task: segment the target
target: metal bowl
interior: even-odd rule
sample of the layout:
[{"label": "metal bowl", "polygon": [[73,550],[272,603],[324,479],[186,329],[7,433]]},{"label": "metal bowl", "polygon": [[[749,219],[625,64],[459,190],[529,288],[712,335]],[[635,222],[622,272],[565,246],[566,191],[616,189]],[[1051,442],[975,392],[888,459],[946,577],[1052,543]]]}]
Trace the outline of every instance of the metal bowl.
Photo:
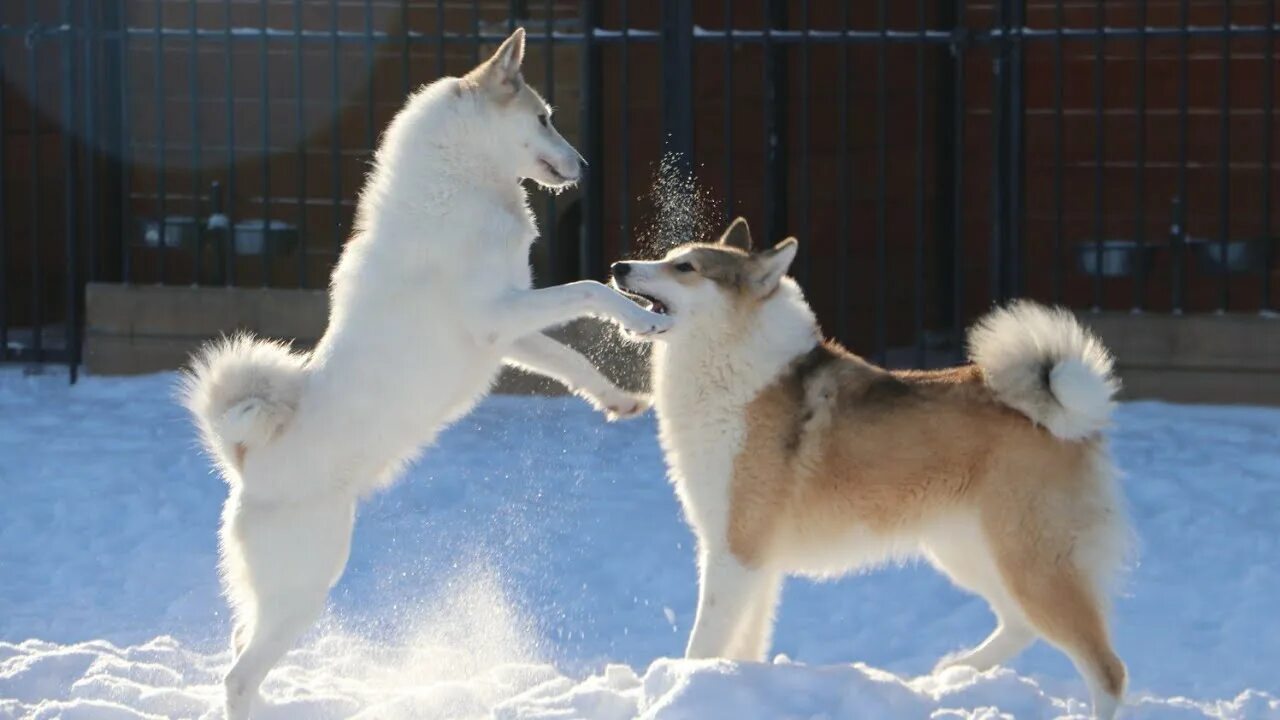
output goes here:
[{"label": "metal bowl", "polygon": [[1253,273],[1265,271],[1267,263],[1267,241],[1263,239],[1252,239],[1230,240],[1223,242],[1208,238],[1188,238],[1187,245],[1192,248],[1199,264],[1213,273]]},{"label": "metal bowl", "polygon": [[142,244],[147,247],[158,248],[156,247],[175,248],[194,245],[197,232],[197,220],[191,216],[169,215],[161,219],[143,219],[142,224]]},{"label": "metal bowl", "polygon": [[260,255],[267,251],[276,256],[289,253],[298,244],[298,230],[293,224],[279,220],[248,219],[234,223],[234,245],[236,253],[240,255]]},{"label": "metal bowl", "polygon": [[1159,246],[1152,245],[1140,245],[1137,241],[1125,239],[1108,239],[1100,242],[1089,240],[1076,245],[1077,268],[1084,274],[1093,277],[1099,276],[1108,278],[1129,277],[1137,274],[1137,268],[1141,262],[1144,273],[1149,274],[1154,264],[1155,253]]}]

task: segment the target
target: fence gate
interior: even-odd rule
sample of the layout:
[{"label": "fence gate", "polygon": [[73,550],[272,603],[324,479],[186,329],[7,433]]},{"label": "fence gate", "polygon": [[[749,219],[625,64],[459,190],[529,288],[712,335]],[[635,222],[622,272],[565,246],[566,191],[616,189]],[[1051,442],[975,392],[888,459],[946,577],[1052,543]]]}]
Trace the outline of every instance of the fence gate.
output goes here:
[{"label": "fence gate", "polygon": [[559,109],[556,122],[592,163],[581,187],[562,196],[532,195],[543,236],[533,259],[540,283],[603,276],[617,257],[656,252],[672,240],[709,237],[734,215],[748,216],[759,243],[797,235],[802,248],[795,270],[828,333],[875,359],[897,366],[928,366],[957,360],[963,327],[994,302],[1025,295],[1082,309],[1173,313],[1274,311],[1276,171],[1277,18],[1275,0],[908,1],[725,0],[15,0],[0,5],[0,361],[78,364],[85,281],[221,286],[322,288],[350,227],[356,196],[378,135],[411,89],[442,75],[463,73],[519,24],[529,31],[525,74]]}]

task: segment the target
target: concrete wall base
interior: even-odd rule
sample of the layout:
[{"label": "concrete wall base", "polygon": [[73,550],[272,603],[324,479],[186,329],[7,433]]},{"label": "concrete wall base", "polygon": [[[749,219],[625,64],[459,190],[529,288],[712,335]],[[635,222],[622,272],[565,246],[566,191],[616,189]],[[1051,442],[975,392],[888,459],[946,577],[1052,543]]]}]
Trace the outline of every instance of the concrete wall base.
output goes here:
[{"label": "concrete wall base", "polygon": [[[92,283],[87,288],[87,323],[84,358],[87,372],[100,375],[122,375],[172,370],[181,366],[199,344],[219,334],[244,329],[269,337],[294,339],[298,347],[309,347],[322,335],[327,319],[327,292],[315,290],[149,286]],[[1280,404],[1280,318],[1232,314],[1180,315],[1084,312],[1079,315],[1115,352],[1126,399],[1152,399],[1196,403]],[[620,342],[612,325],[586,318],[548,333],[589,355],[611,379],[628,388],[642,388],[648,385],[647,350],[643,347]],[[504,371],[496,391],[510,393],[560,394],[565,390],[557,383],[516,371]]]}]

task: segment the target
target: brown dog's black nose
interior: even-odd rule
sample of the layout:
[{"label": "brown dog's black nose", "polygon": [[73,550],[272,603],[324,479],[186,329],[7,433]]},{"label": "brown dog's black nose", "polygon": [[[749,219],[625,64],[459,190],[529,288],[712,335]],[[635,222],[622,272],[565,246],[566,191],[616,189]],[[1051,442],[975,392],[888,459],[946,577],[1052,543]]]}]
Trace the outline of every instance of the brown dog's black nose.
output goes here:
[{"label": "brown dog's black nose", "polygon": [[632,268],[630,263],[626,262],[616,262],[611,267],[614,277],[620,278],[628,275]]}]

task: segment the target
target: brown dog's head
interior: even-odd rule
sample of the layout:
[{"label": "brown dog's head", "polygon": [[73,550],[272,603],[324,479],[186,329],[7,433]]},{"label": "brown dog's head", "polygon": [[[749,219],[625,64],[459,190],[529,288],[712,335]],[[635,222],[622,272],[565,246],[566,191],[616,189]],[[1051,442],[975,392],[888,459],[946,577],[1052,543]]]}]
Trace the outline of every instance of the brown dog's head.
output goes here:
[{"label": "brown dog's head", "polygon": [[675,248],[659,261],[623,261],[612,265],[614,285],[625,293],[649,303],[653,311],[669,315],[674,319],[673,333],[690,332],[709,325],[718,325],[755,313],[778,296],[782,283],[794,284],[784,277],[796,254],[798,243],[792,236],[765,251],[753,252],[750,230],[745,219],[737,217],[715,243],[690,243]]}]

